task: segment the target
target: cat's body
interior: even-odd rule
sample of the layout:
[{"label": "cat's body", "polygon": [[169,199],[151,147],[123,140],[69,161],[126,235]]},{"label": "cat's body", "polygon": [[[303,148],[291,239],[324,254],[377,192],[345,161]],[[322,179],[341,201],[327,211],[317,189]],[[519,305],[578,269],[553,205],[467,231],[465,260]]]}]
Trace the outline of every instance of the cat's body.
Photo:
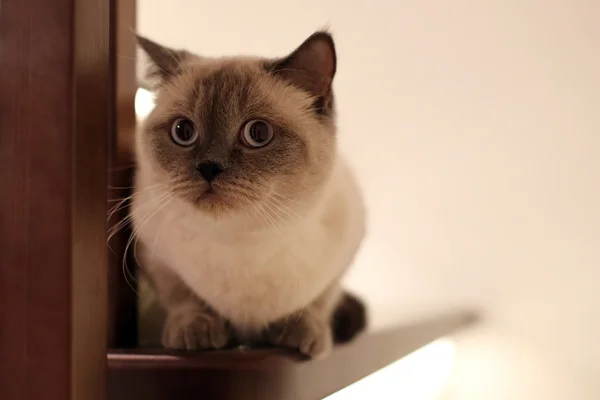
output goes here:
[{"label": "cat's body", "polygon": [[152,264],[168,265],[190,289],[245,334],[257,333],[268,324],[301,309],[338,282],[342,274],[351,263],[364,235],[364,216],[362,198],[352,176],[342,159],[338,160],[325,190],[306,213],[295,209],[293,203],[272,211],[278,204],[276,200],[264,212],[271,213],[269,218],[259,212],[249,217],[234,216],[217,219],[203,215],[183,200],[175,199],[144,222],[150,203],[166,194],[158,190],[152,190],[151,186],[156,184],[141,165],[135,186],[141,194],[133,202],[132,215],[142,228],[139,234],[140,249],[151,273]]},{"label": "cat's body", "polygon": [[361,194],[348,167],[337,151],[331,83],[335,70],[335,53],[331,37],[325,33],[316,33],[286,59],[228,58],[210,59],[168,49],[142,38],[141,44],[156,65],[161,82],[155,108],[137,135],[136,150],[138,165],[132,208],[132,216],[142,268],[148,275],[167,314],[162,340],[165,346],[173,348],[220,348],[234,340],[252,343],[258,342],[293,347],[310,356],[325,355],[332,342],[332,326],[344,299],[339,282],[357,252],[365,232],[365,216]]}]

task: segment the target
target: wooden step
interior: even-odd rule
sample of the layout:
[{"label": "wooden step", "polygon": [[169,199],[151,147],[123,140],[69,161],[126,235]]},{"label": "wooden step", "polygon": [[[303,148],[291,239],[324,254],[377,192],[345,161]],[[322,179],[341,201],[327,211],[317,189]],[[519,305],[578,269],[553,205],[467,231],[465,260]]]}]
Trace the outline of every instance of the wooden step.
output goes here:
[{"label": "wooden step", "polygon": [[463,312],[433,318],[383,332],[366,333],[350,344],[336,347],[331,355],[325,359],[308,361],[291,352],[275,349],[237,350],[191,353],[160,352],[144,350],[111,350],[108,355],[108,398],[112,400],[144,399],[149,400],[185,399],[254,400],[310,400],[321,399],[369,375],[437,339],[448,335],[467,326],[475,321],[473,314]]}]

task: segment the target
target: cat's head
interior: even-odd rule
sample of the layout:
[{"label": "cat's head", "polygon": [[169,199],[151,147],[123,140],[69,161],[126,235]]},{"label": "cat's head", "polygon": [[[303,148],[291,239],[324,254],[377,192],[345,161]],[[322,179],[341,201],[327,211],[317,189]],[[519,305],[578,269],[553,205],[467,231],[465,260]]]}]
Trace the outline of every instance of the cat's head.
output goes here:
[{"label": "cat's head", "polygon": [[289,55],[280,59],[240,57],[208,58],[164,47],[144,38],[137,39],[152,63],[150,74],[157,79],[155,107],[138,133],[137,144],[138,164],[154,175],[154,181],[167,183],[170,190],[205,212],[216,214],[234,211],[271,207],[273,203],[301,202],[309,199],[322,189],[331,172],[335,156],[335,131],[332,83],[336,69],[336,55],[332,37],[327,32],[316,32]]}]

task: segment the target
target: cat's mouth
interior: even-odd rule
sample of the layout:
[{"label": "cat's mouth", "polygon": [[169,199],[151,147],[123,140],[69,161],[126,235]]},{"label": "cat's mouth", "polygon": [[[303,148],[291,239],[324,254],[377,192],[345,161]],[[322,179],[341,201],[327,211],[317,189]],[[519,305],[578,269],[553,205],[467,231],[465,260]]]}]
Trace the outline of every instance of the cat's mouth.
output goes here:
[{"label": "cat's mouth", "polygon": [[255,199],[247,194],[234,189],[231,185],[220,183],[206,184],[200,187],[196,187],[196,191],[189,191],[185,192],[185,197],[195,205],[199,209],[212,213],[221,213],[227,211],[232,211],[243,207]]},{"label": "cat's mouth", "polygon": [[220,197],[216,190],[211,186],[208,187],[208,188],[203,191],[200,197],[201,199],[212,200],[216,200]]}]

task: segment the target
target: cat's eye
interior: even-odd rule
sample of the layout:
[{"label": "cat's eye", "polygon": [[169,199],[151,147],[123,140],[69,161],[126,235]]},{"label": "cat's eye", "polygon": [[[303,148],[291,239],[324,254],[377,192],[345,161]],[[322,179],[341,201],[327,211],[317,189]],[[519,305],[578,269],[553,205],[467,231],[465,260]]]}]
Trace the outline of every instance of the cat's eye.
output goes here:
[{"label": "cat's eye", "polygon": [[181,146],[190,146],[197,140],[198,136],[198,132],[193,122],[186,118],[180,118],[175,120],[171,128],[171,136],[173,141],[177,144]]},{"label": "cat's eye", "polygon": [[243,126],[241,134],[243,142],[249,147],[253,148],[257,148],[262,147],[266,145],[272,140],[273,136],[273,129],[271,125],[267,122],[263,120],[256,119],[248,122]]}]

